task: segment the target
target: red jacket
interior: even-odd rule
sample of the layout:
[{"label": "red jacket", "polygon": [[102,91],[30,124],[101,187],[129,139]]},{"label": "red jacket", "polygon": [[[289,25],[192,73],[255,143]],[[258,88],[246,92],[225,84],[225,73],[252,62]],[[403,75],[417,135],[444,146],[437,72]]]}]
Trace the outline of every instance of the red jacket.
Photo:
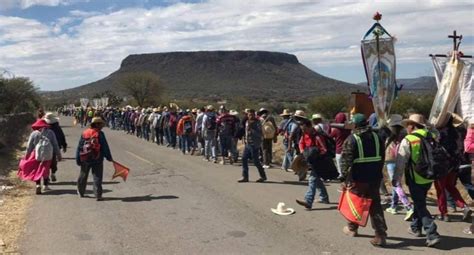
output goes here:
[{"label": "red jacket", "polygon": [[310,134],[305,132],[301,138],[299,142],[299,148],[302,153],[306,147],[316,146],[319,150],[321,155],[323,155],[327,153],[326,143],[323,137],[320,136],[315,133],[310,133]]},{"label": "red jacket", "polygon": [[192,134],[196,133],[195,132],[194,129],[195,125],[195,121],[194,120],[191,116],[187,115],[185,116],[183,116],[179,121],[177,127],[177,135],[181,136],[182,135],[184,134],[184,124],[186,121],[191,120],[193,129]]},{"label": "red jacket", "polygon": [[[331,128],[331,130],[330,137],[334,138],[336,142],[336,154],[342,154],[343,144],[344,142],[351,133],[351,131],[346,129],[335,128]],[[345,123],[346,121],[346,115],[343,113],[338,113],[335,118],[335,122],[338,123]]]}]

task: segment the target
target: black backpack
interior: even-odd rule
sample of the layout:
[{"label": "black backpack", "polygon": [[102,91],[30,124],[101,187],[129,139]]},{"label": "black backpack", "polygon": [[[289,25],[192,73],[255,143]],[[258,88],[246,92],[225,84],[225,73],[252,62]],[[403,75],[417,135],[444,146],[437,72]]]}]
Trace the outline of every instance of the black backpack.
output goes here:
[{"label": "black backpack", "polygon": [[335,140],[324,132],[318,132],[318,135],[323,136],[326,144],[326,151],[327,149],[326,156],[327,156],[331,158],[335,158],[336,152],[336,144]]},{"label": "black backpack", "polygon": [[186,120],[183,125],[184,127],[184,133],[187,134],[191,134],[193,130],[193,128],[192,121],[190,120]]},{"label": "black backpack", "polygon": [[212,112],[210,113],[208,113],[207,116],[206,129],[209,130],[216,130],[216,124],[217,126],[216,119],[216,114]]},{"label": "black backpack", "polygon": [[413,169],[417,174],[427,179],[436,180],[447,175],[451,167],[450,164],[450,158],[449,154],[444,147],[439,144],[430,134],[426,137],[416,133],[411,134],[415,136],[420,139],[420,155],[419,162],[415,162]]}]

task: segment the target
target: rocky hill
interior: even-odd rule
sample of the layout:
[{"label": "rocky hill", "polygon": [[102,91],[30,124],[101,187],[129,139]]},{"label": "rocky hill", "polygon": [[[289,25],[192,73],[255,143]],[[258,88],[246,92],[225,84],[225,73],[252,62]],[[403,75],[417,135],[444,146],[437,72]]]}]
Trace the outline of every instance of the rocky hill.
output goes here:
[{"label": "rocky hill", "polygon": [[128,72],[149,71],[159,75],[169,97],[177,99],[195,98],[202,99],[231,99],[237,96],[258,100],[272,100],[299,101],[320,95],[338,92],[348,93],[361,88],[355,85],[332,79],[319,74],[302,65],[294,55],[283,53],[259,51],[204,51],[200,52],[177,52],[131,55],[127,57],[122,61],[120,69],[103,79],[76,88],[46,93],[45,95],[50,98],[78,99],[80,97],[90,97],[96,94],[110,89],[120,95],[125,95],[120,88],[119,79],[120,75]]}]

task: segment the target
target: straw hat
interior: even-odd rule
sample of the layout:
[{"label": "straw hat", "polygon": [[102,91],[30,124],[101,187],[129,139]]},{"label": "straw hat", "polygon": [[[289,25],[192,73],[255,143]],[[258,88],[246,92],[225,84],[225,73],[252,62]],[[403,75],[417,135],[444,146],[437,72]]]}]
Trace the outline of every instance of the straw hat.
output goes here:
[{"label": "straw hat", "polygon": [[153,108],[153,112],[159,112],[161,110],[158,108]]},{"label": "straw hat", "polygon": [[451,115],[453,119],[453,125],[454,127],[458,127],[462,125],[463,125],[464,121],[462,117],[459,115],[455,113],[451,113]]},{"label": "straw hat", "polygon": [[390,117],[389,121],[388,119],[388,125],[391,127],[400,126],[404,126],[402,125],[403,117],[401,115],[397,114],[393,114]]},{"label": "straw hat", "polygon": [[208,105],[207,108],[207,110],[211,110],[211,111],[215,110],[214,106],[212,105]]},{"label": "straw hat", "polygon": [[296,110],[294,114],[294,117],[305,119],[307,119],[305,112],[301,110]]},{"label": "straw hat", "polygon": [[292,114],[289,109],[284,109],[282,113],[281,112],[280,116],[291,116]]},{"label": "straw hat", "polygon": [[102,124],[106,125],[105,124],[104,120],[100,117],[94,117],[93,119],[92,117],[91,124]]},{"label": "straw hat", "polygon": [[323,119],[323,116],[321,114],[317,113],[315,114],[313,114],[312,117],[313,121],[315,119]]},{"label": "straw hat", "polygon": [[402,121],[402,124],[405,128],[408,124],[412,123],[413,124],[423,125],[422,126],[426,127],[426,124],[424,116],[420,114],[413,114],[409,116],[409,118]]},{"label": "straw hat", "polygon": [[271,209],[272,212],[279,215],[285,216],[293,214],[295,212],[293,208],[285,208],[285,203],[281,202],[279,202],[276,209],[272,208]]},{"label": "straw hat", "polygon": [[296,155],[294,159],[291,164],[290,169],[291,169],[296,173],[298,173],[302,171],[307,172],[309,167],[307,162],[302,154],[298,154],[300,155]]},{"label": "straw hat", "polygon": [[59,120],[59,119],[55,114],[51,112],[47,112],[44,116],[43,118],[47,124],[53,124],[58,122]]},{"label": "straw hat", "polygon": [[260,115],[261,115],[265,113],[268,113],[269,112],[268,109],[264,108],[260,108],[260,110],[256,113]]},{"label": "straw hat", "polygon": [[229,113],[231,115],[235,115],[233,116],[240,114],[235,110],[230,110]]}]

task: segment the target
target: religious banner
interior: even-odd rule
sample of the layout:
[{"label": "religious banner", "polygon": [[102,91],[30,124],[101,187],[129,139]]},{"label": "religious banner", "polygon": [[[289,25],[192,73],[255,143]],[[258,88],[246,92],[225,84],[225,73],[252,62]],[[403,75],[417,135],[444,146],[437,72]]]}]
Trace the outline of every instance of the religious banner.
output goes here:
[{"label": "religious banner", "polygon": [[463,61],[459,60],[455,51],[450,60],[447,64],[441,81],[430,112],[429,121],[434,127],[439,128],[444,127],[448,121],[450,116],[450,112],[454,112],[459,99],[461,86],[460,86],[459,82],[464,66]]},{"label": "religious banner", "polygon": [[469,121],[467,122],[474,120],[474,86],[472,72],[472,58],[468,61],[464,61],[464,67],[460,79],[460,114],[464,120]]},{"label": "religious banner", "polygon": [[382,15],[376,12],[374,18],[377,22],[370,28],[364,36],[361,42],[361,51],[371,98],[377,118],[379,127],[385,126],[389,117],[391,105],[397,93],[396,77],[396,62],[394,46],[394,39],[382,26],[379,22]]}]

